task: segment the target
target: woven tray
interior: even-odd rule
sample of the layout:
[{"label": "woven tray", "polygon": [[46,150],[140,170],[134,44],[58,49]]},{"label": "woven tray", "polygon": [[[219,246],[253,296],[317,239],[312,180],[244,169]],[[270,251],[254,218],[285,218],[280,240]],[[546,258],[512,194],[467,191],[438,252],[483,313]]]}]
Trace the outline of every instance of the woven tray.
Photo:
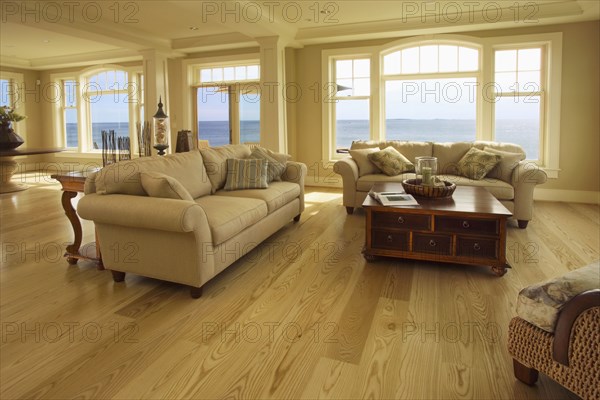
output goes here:
[{"label": "woven tray", "polygon": [[420,185],[421,181],[420,179],[408,179],[401,182],[406,192],[407,193],[416,196],[431,198],[444,198],[451,197],[454,192],[456,188],[456,184],[447,181],[443,181],[446,186],[441,186],[437,187]]}]

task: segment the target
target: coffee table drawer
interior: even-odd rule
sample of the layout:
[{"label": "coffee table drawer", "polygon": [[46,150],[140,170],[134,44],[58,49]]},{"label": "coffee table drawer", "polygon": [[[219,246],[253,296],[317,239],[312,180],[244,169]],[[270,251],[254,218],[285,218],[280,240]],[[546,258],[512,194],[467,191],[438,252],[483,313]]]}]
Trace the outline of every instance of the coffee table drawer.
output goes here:
[{"label": "coffee table drawer", "polygon": [[427,215],[420,215],[408,214],[393,212],[372,212],[372,226],[378,228],[382,227],[402,229],[421,230],[431,230],[431,217]]},{"label": "coffee table drawer", "polygon": [[498,256],[498,241],[492,239],[464,238],[459,236],[457,239],[457,256],[477,258],[483,258],[496,259]]},{"label": "coffee table drawer", "polygon": [[497,235],[499,231],[499,222],[495,219],[478,219],[441,216],[436,216],[435,223],[436,231],[440,232],[463,233],[481,234],[490,235]]},{"label": "coffee table drawer", "polygon": [[431,253],[441,255],[451,255],[452,251],[452,237],[447,235],[426,234],[414,233],[413,236],[413,252],[424,253]]},{"label": "coffee table drawer", "polygon": [[371,238],[372,246],[374,248],[389,249],[393,250],[408,251],[408,233],[406,232],[391,231],[379,230],[373,230]]}]

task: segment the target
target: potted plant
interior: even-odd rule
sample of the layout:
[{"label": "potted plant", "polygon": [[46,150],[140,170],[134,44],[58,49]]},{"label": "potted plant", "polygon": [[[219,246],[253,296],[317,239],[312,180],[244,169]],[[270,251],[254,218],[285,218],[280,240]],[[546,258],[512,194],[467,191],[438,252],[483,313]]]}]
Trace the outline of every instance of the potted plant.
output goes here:
[{"label": "potted plant", "polygon": [[13,130],[12,125],[13,122],[18,122],[26,118],[25,116],[15,113],[13,107],[5,106],[0,106],[0,150],[8,150],[17,148],[24,143],[24,140]]}]

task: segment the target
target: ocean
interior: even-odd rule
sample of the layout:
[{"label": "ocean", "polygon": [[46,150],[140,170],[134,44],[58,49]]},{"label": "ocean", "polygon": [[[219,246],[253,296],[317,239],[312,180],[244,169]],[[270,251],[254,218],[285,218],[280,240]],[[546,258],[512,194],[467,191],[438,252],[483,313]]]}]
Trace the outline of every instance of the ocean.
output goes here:
[{"label": "ocean", "polygon": [[[438,141],[436,142],[469,141],[475,140],[476,125],[475,120],[457,120],[443,119],[427,120],[391,119],[386,121],[387,140]],[[537,120],[529,120],[516,119],[512,120],[498,120],[496,127],[496,141],[520,144],[525,149],[528,159],[537,159],[539,155],[539,125]],[[337,146],[341,148],[350,147],[353,140],[365,140],[369,138],[369,122],[365,120],[339,120],[337,127]],[[198,123],[199,133],[199,139],[208,140],[211,146],[219,146],[229,143],[229,126],[227,121],[204,121]],[[129,131],[128,123],[93,123],[92,128],[92,137],[94,142],[101,146],[101,131],[115,129],[117,136],[127,136]],[[259,121],[241,121],[241,142],[260,142],[260,126]],[[67,124],[67,146],[72,147],[77,147],[77,124]]]}]

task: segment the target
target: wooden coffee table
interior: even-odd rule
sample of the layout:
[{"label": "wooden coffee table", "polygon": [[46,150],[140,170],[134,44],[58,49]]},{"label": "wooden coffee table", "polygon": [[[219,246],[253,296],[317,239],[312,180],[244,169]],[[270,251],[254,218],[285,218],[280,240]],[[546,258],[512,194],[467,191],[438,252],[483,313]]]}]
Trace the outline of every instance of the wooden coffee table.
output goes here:
[{"label": "wooden coffee table", "polygon": [[[390,207],[383,206],[368,195],[362,206],[366,211],[366,243],[363,252],[364,258],[371,262],[376,256],[384,256],[411,259],[475,265],[490,265],[493,272],[499,276],[505,275],[508,266],[506,259],[506,222],[508,217],[512,215],[499,201],[484,188],[478,187],[458,186],[452,197],[444,199],[434,199],[415,197],[420,206]],[[378,183],[373,186],[374,191],[403,191],[401,183]]]}]

